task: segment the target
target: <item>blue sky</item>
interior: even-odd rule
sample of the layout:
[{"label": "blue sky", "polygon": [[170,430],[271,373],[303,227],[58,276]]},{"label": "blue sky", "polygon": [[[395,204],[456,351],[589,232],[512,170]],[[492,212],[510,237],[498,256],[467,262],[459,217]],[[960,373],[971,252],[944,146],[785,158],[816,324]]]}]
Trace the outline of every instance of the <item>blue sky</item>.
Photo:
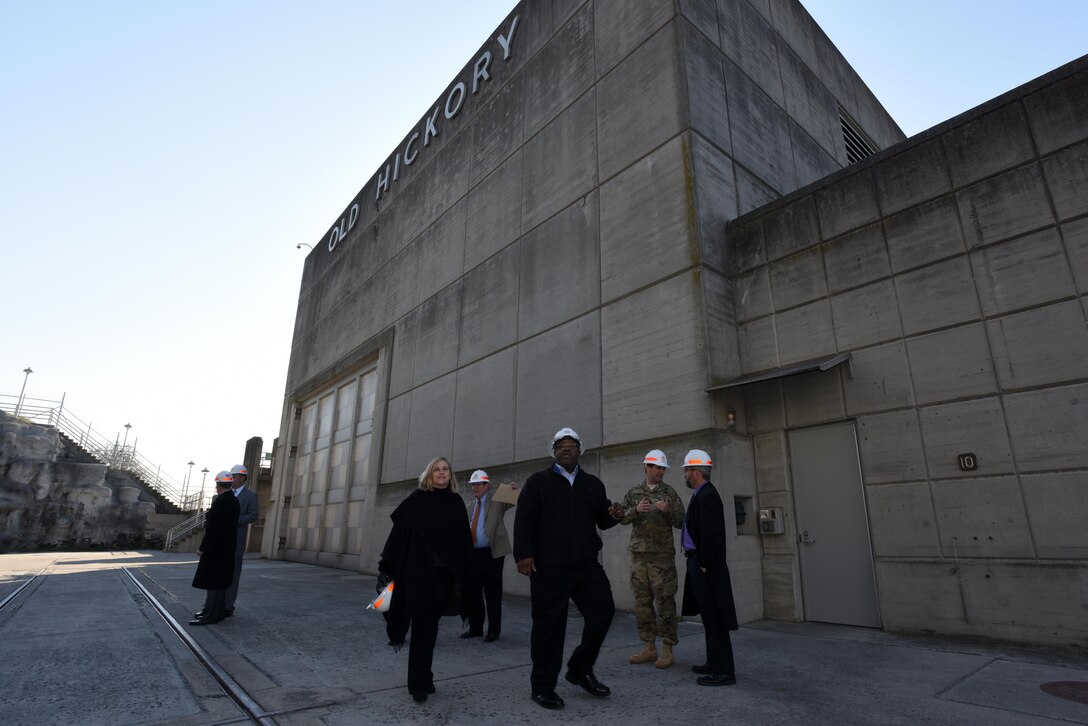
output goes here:
[{"label": "blue sky", "polygon": [[[0,394],[18,395],[27,365],[33,366],[26,395],[54,400],[67,393],[67,407],[110,438],[131,422],[130,443],[179,481],[190,459],[214,472],[240,461],[246,439],[259,434],[269,448],[277,432],[305,247],[327,231],[339,213],[515,5],[512,1],[439,2],[211,0],[0,0],[0,217],[3,221],[0,266],[6,303],[0,355]],[[1040,0],[1030,3],[971,0],[811,0],[803,3],[904,129],[912,135],[1088,52],[1088,1]]]}]

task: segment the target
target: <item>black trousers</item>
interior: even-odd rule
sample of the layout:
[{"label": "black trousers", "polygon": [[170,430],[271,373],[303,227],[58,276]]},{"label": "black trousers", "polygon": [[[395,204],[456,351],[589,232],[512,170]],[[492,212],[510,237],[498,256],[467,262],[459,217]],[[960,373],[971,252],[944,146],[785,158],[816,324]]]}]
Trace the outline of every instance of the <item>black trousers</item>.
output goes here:
[{"label": "black trousers", "polygon": [[428,604],[415,613],[411,618],[409,642],[407,690],[413,694],[428,694],[433,688],[433,674],[432,669],[434,649],[437,638],[439,623],[449,595],[453,591],[454,583],[452,575],[445,568],[438,568],[437,575],[442,597]]},{"label": "black trousers", "polygon": [[704,627],[707,660],[713,675],[735,674],[734,658],[728,626],[722,613],[723,609],[718,603],[706,574],[700,570],[696,557],[687,557],[687,574],[693,588]]},{"label": "black trousers", "polygon": [[469,564],[469,627],[472,632],[482,632],[485,616],[485,602],[488,625],[487,632],[497,636],[501,631],[501,610],[504,557],[493,558],[490,547],[474,548]]},{"label": "black trousers", "polygon": [[613,618],[615,609],[610,583],[604,570],[596,561],[574,565],[538,566],[538,570],[532,574],[530,583],[532,619],[531,646],[532,669],[531,684],[534,693],[554,690],[562,663],[569,603],[572,599],[583,618],[584,628],[580,644],[575,649],[567,663],[568,668],[576,675],[591,673]]}]

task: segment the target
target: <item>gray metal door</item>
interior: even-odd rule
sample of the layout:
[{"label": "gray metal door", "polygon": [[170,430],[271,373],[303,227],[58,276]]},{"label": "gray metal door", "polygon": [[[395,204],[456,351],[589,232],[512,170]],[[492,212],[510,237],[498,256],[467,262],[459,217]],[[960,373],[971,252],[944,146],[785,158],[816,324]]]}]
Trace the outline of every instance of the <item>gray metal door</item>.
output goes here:
[{"label": "gray metal door", "polygon": [[805,616],[805,620],[871,627],[881,627],[868,522],[854,424],[847,422],[792,431],[788,433]]}]

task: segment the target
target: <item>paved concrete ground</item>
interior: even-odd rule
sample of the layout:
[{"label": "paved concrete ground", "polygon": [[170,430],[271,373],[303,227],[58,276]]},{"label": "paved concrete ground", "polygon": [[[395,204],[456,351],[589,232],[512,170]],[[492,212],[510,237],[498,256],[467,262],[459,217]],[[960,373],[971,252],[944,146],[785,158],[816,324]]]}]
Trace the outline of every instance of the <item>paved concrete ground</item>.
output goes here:
[{"label": "paved concrete ground", "polygon": [[[1052,681],[1088,682],[1084,651],[1034,650],[959,640],[897,636],[870,630],[812,624],[755,623],[734,634],[738,685],[711,689],[697,686],[689,666],[704,659],[702,630],[698,622],[682,622],[675,667],[659,671],[651,665],[630,666],[626,658],[639,647],[632,615],[617,614],[595,672],[614,691],[610,699],[595,699],[561,680],[558,690],[568,706],[552,713],[529,702],[528,601],[506,598],[502,638],[494,643],[460,639],[457,618],[444,619],[435,654],[436,693],[424,705],[414,703],[404,687],[407,649],[394,653],[386,644],[382,617],[363,609],[373,594],[373,578],[342,571],[291,563],[250,559],[245,564],[236,615],[216,626],[190,629],[196,640],[280,724],[458,723],[582,723],[891,724],[1035,724],[1088,723],[1088,705],[1047,695],[1039,686]],[[127,566],[178,621],[186,622],[204,594],[190,587],[195,557],[155,552],[0,555],[0,601],[43,566],[49,569],[0,612],[0,724],[216,724],[248,720],[167,626],[120,568]],[[580,617],[572,610],[566,652],[570,653],[581,630]]]}]

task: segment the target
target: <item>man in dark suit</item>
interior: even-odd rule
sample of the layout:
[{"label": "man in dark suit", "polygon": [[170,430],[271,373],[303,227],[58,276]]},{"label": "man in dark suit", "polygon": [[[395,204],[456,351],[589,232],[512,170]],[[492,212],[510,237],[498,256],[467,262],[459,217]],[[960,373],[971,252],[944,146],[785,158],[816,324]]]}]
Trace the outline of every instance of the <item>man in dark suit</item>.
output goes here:
[{"label": "man in dark suit", "polygon": [[503,584],[503,569],[505,556],[511,553],[511,545],[504,521],[505,512],[515,505],[493,501],[490,490],[489,478],[485,470],[475,470],[470,477],[473,499],[468,508],[473,545],[473,554],[469,561],[468,574],[468,628],[460,637],[465,638],[482,636],[485,613],[485,601],[488,626],[485,642],[492,642],[498,639],[501,629],[501,607]]},{"label": "man in dark suit", "polygon": [[603,543],[597,531],[615,526],[623,516],[622,504],[609,502],[603,482],[578,467],[582,446],[581,438],[571,428],[563,428],[553,437],[552,451],[555,461],[552,466],[529,477],[519,497],[514,529],[514,555],[519,573],[530,577],[531,610],[533,622],[531,636],[531,698],[544,708],[561,709],[565,704],[555,691],[562,660],[569,601],[573,600],[585,622],[581,642],[567,662],[566,680],[582,688],[593,696],[606,697],[612,692],[593,675],[593,667],[614,615],[614,602],[608,577],[597,558]]},{"label": "man in dark suit", "polygon": [[234,557],[234,576],[227,593],[226,609],[225,613],[228,618],[233,615],[245,550],[247,545],[249,525],[257,520],[259,515],[257,494],[246,486],[248,477],[247,468],[243,465],[237,465],[231,468],[233,494],[237,499],[240,507],[240,511],[237,527],[237,542]]},{"label": "man in dark suit", "polygon": [[217,623],[225,617],[226,592],[232,581],[237,522],[239,511],[238,501],[230,494],[231,476],[226,471],[218,473],[215,480],[217,494],[206,516],[204,534],[198,551],[200,559],[192,584],[194,588],[208,590],[204,607],[189,624],[193,626],[202,626]]},{"label": "man in dark suit", "polygon": [[738,629],[737,617],[726,556],[726,533],[723,501],[710,480],[713,463],[707,453],[698,449],[689,451],[685,458],[683,472],[688,487],[694,491],[688,506],[681,538],[687,562],[682,615],[701,615],[704,627],[707,659],[705,664],[691,667],[694,673],[701,674],[696,683],[706,686],[732,685],[736,683],[734,660],[729,631]]}]

